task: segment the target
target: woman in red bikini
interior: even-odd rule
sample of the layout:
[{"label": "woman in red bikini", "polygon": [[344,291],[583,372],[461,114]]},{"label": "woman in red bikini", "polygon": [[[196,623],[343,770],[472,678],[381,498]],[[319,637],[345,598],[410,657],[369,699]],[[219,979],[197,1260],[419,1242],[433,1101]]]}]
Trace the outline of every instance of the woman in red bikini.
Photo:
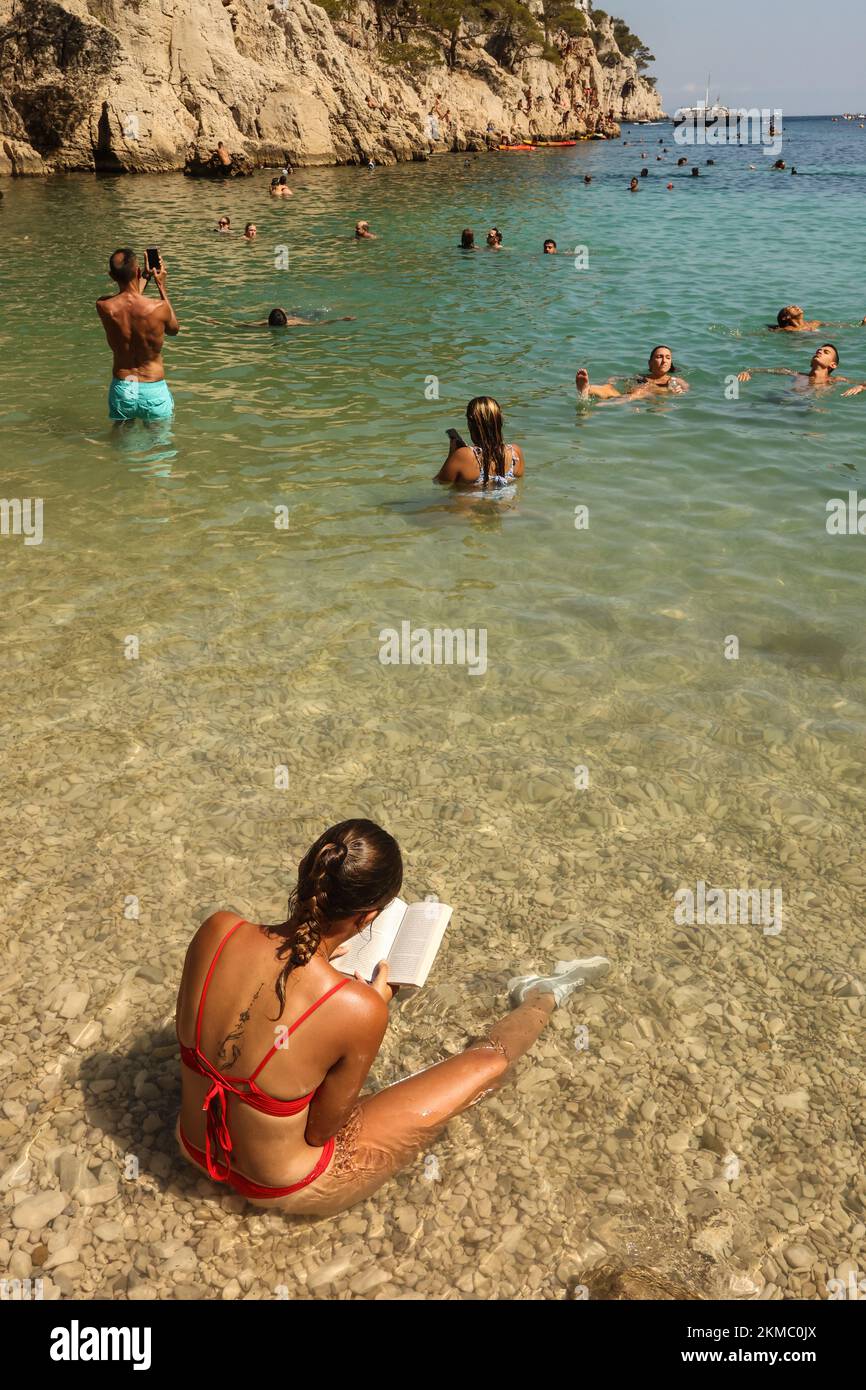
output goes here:
[{"label": "woman in red bikini", "polygon": [[348,820],[326,831],[303,856],[287,922],[271,927],[252,924],[229,912],[217,912],[202,924],[188,948],[177,1004],[177,1030],[182,1059],[182,1104],[177,1131],[182,1153],[198,1168],[260,1206],[275,1206],[300,1215],[336,1213],[365,1198],[417,1155],[449,1120],[501,1084],[512,1063],[534,1043],[555,1008],[581,985],[606,973],[610,964],[600,957],[559,967],[552,978],[531,976],[509,982],[514,1010],[464,1052],[378,1092],[358,1098],[386,1031],[392,988],[383,962],[372,985],[341,975],[330,963],[400,890],[403,869],[399,846],[387,832],[368,820]]}]

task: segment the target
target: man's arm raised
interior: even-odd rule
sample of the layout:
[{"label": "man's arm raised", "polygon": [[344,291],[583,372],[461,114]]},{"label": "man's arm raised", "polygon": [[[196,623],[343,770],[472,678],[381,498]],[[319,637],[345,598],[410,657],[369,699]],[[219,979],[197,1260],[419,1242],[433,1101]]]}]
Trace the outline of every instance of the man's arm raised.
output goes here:
[{"label": "man's arm raised", "polygon": [[164,261],[159,271],[152,271],[152,277],[156,285],[161,299],[168,312],[165,330],[169,336],[176,336],[180,330],[180,326],[165,289],[166,273],[166,267]]}]

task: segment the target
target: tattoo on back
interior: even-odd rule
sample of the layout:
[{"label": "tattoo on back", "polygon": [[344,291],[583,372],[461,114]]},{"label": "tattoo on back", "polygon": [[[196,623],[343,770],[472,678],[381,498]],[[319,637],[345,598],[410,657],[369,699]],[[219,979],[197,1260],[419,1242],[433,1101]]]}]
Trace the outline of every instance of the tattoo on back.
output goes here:
[{"label": "tattoo on back", "polygon": [[[226,1059],[228,1068],[233,1067],[237,1061],[241,1051],[241,1046],[245,1025],[249,1020],[252,1008],[264,984],[260,984],[246,1009],[241,1012],[234,1029],[228,1034],[219,1047],[217,1055],[217,1061]],[[229,1044],[231,1044],[230,1052],[229,1056]]]}]

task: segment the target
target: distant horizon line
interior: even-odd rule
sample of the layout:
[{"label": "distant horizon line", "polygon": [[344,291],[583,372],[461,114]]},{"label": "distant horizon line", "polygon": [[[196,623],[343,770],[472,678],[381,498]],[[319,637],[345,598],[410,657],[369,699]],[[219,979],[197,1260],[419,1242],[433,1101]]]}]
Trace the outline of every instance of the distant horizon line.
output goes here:
[{"label": "distant horizon line", "polygon": [[[772,107],[762,108],[747,107],[743,104],[739,106],[730,106],[731,111],[746,109],[749,110],[754,109],[774,111],[781,110],[783,120],[787,119],[792,120],[827,119],[842,118],[846,114],[843,110],[823,113],[786,113],[783,108],[776,108]],[[621,124],[636,124],[643,123],[634,120],[623,120]],[[666,120],[672,120],[672,115],[666,115],[657,119]],[[677,110],[685,108],[686,102],[680,107],[673,108]]]}]

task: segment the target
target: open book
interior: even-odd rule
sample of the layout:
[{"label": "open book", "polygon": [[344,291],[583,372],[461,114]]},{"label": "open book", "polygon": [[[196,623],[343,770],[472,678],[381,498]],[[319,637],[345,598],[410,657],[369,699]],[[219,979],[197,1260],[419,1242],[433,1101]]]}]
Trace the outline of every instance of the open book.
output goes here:
[{"label": "open book", "polygon": [[348,952],[332,962],[335,969],[352,977],[357,970],[369,983],[379,962],[387,959],[389,966],[389,983],[420,989],[425,983],[452,915],[452,908],[434,899],[409,905],[398,896],[383,909],[368,927],[351,941]]}]

